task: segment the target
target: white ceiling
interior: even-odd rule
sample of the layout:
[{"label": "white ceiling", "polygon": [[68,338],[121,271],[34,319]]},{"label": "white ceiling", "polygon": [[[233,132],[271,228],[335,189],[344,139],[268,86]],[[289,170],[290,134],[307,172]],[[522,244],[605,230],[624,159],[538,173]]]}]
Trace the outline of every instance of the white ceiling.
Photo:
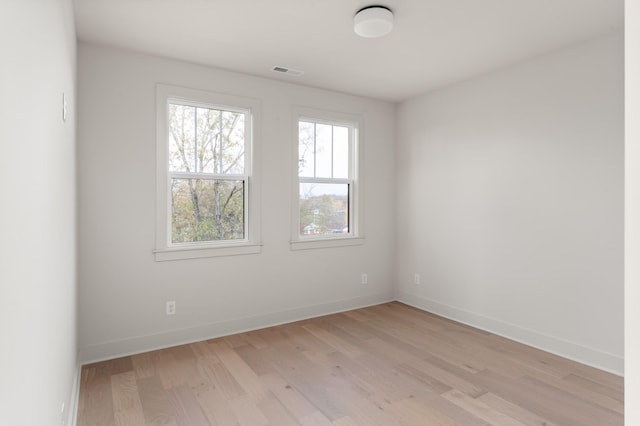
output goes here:
[{"label": "white ceiling", "polygon": [[[119,47],[300,84],[393,101],[399,101],[440,87],[611,31],[623,25],[623,0],[384,0],[380,1],[354,0],[73,0],[79,41]],[[362,39],[353,33],[353,17],[356,11],[371,4],[388,6],[395,14],[395,27],[389,35],[379,39]],[[277,74],[270,70],[276,65],[303,70],[305,75],[298,77]]]}]

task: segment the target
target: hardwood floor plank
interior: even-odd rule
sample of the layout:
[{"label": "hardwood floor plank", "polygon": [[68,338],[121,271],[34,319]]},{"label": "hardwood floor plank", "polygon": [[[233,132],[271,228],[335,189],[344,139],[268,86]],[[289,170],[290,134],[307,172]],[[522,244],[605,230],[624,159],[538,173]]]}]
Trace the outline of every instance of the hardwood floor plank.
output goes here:
[{"label": "hardwood floor plank", "polygon": [[395,400],[406,398],[409,392],[401,387],[394,385],[393,381],[387,380],[379,369],[366,367],[366,363],[360,362],[343,354],[338,352],[327,354],[327,358],[333,363],[335,369],[340,369],[345,378],[371,394],[380,393],[384,395],[386,399]]},{"label": "hardwood floor plank", "polygon": [[137,409],[129,409],[125,410],[118,411],[114,413],[114,426],[137,426],[145,424],[144,416],[142,412]]},{"label": "hardwood floor plank", "polygon": [[[450,401],[440,395],[429,392],[424,392],[403,400],[403,406],[407,404],[411,407],[415,406],[412,410],[417,413],[421,412],[435,424],[443,423],[448,425],[452,420],[454,424],[468,426],[486,426],[488,422],[476,416]],[[416,423],[410,423],[411,426]]]},{"label": "hardwood floor plank", "polygon": [[624,402],[622,388],[615,389],[616,386],[610,387],[608,383],[606,384],[582,377],[578,374],[570,373],[562,379],[578,386],[582,389],[588,389],[593,392],[603,395],[620,402]]},{"label": "hardwood floor plank", "polygon": [[[444,384],[467,394],[472,397],[476,397],[481,395],[486,392],[485,388],[481,386],[473,379],[469,373],[455,366],[446,364],[447,362],[434,356],[430,356],[424,360],[413,362],[408,368],[416,369],[426,375],[426,380],[434,379]],[[461,377],[463,372],[469,375]],[[418,378],[425,376],[417,375]]]},{"label": "hardwood floor plank", "polygon": [[114,424],[115,420],[114,415],[112,393],[110,379],[110,374],[100,374],[92,364],[84,367],[82,378],[81,387],[82,391],[80,395],[78,426],[109,425]]},{"label": "hardwood floor plank", "polygon": [[279,374],[269,374],[260,378],[266,387],[271,391],[283,406],[297,419],[302,419],[312,415],[319,410],[301,394],[284,380]]},{"label": "hardwood floor plank", "polygon": [[442,395],[444,398],[452,402],[471,414],[492,424],[507,426],[524,426],[524,424],[508,416],[507,414],[496,411],[490,406],[478,399],[472,398],[465,394],[457,390],[454,389],[447,392]]},{"label": "hardwood floor plank", "polygon": [[137,425],[144,424],[144,416],[136,382],[136,376],[135,372],[131,371],[112,375],[111,376],[111,385],[115,425],[120,426]]},{"label": "hardwood floor plank", "polygon": [[[256,405],[256,400],[249,395],[246,395],[241,397],[235,398],[229,401],[229,404],[237,419],[239,424],[243,426],[269,426],[269,421],[262,412]],[[259,402],[263,402],[265,400],[264,396],[260,398]]]},{"label": "hardwood floor plank", "polygon": [[[267,352],[268,356],[276,356],[270,359],[277,371],[279,376],[286,381],[286,385],[293,388],[309,401],[325,416],[330,420],[333,420],[346,415],[346,411],[342,404],[342,402],[332,396],[328,391],[331,382],[331,378],[325,374],[324,369],[312,361],[299,350],[285,344],[280,344],[279,351]],[[281,355],[286,353],[286,357]]]},{"label": "hardwood floor plank", "polygon": [[491,371],[485,371],[477,374],[477,379],[491,392],[510,402],[558,423],[565,425],[605,425],[610,426],[622,424],[622,416],[609,410],[599,409],[584,400],[580,400],[552,387],[528,378],[520,379],[511,379]]},{"label": "hardwood floor plank", "polygon": [[222,338],[228,345],[230,347],[235,349],[237,347],[246,345],[248,343],[246,339],[245,333],[241,333],[241,334],[232,335]]},{"label": "hardwood floor plank", "polygon": [[158,374],[166,390],[185,385],[197,387],[207,382],[206,374],[200,367],[195,357],[191,359],[184,358],[180,360],[176,359],[174,354],[163,354],[162,358],[157,363]]},{"label": "hardwood floor plank", "polygon": [[236,352],[231,349],[226,342],[221,341],[209,343],[215,351],[218,357],[240,386],[253,398],[258,401],[265,397],[265,391],[260,380],[256,374],[244,361]]},{"label": "hardwood floor plank", "polygon": [[259,331],[252,331],[246,333],[246,339],[249,344],[258,350],[267,348],[269,345],[267,341],[263,338]]},{"label": "hardwood floor plank", "polygon": [[287,339],[272,346],[279,348],[289,346],[300,352],[304,351],[325,352],[330,352],[336,350],[333,346],[322,340],[304,328],[302,324],[294,326],[288,327],[282,329],[282,335]]},{"label": "hardwood floor plank", "polygon": [[417,425],[421,424],[428,425],[454,426],[458,424],[450,417],[436,409],[422,404],[414,398],[408,398],[393,403],[400,414],[400,424],[407,425]]},{"label": "hardwood floor plank", "polygon": [[219,390],[220,394],[228,400],[244,395],[245,392],[232,374],[221,362],[209,358],[205,358],[198,361],[201,370],[213,386]]},{"label": "hardwood floor plank", "polygon": [[235,351],[256,375],[260,376],[275,373],[275,368],[265,355],[264,353],[269,350],[269,348],[257,349],[251,345],[246,345],[235,348]]},{"label": "hardwood floor plank", "polygon": [[322,413],[325,417],[331,421],[347,415],[348,411],[343,402],[334,397],[324,383],[304,378],[303,376],[298,375],[286,377],[293,387],[307,400],[312,403],[316,410]]},{"label": "hardwood floor plank", "polygon": [[179,361],[191,361],[195,359],[195,354],[192,348],[194,346],[190,344],[184,344],[186,345],[181,345],[168,348],[161,351],[166,352],[172,354],[175,359]]},{"label": "hardwood floor plank", "polygon": [[194,390],[194,394],[196,399],[201,407],[204,414],[209,422],[213,426],[220,426],[237,425],[238,421],[230,406],[227,404],[228,399],[215,388],[207,388],[205,389]]},{"label": "hardwood floor plank", "polygon": [[525,409],[501,398],[489,392],[488,392],[477,398],[480,400],[492,408],[513,418],[528,426],[556,426],[556,424]]},{"label": "hardwood floor plank", "polygon": [[258,404],[258,407],[263,414],[268,420],[270,425],[289,426],[297,426],[299,423],[285,407],[275,396],[271,394],[265,399]]},{"label": "hardwood floor plank", "polygon": [[394,347],[401,348],[407,352],[421,358],[431,355],[444,356],[449,362],[475,373],[487,367],[478,356],[480,349],[471,346],[459,341],[455,340],[449,335],[445,334],[443,338],[438,332],[430,331],[426,332],[415,329],[411,330],[401,325],[393,324],[393,321],[387,321],[386,316],[375,320],[370,321],[371,326],[379,330],[384,330],[386,337],[383,339],[392,342]]},{"label": "hardwood floor plank", "polygon": [[357,424],[350,416],[346,416],[336,420],[332,422],[332,425],[337,426],[358,426],[358,422]]},{"label": "hardwood floor plank", "polygon": [[618,425],[623,425],[623,412],[616,412],[593,403],[583,395],[577,396],[557,387],[548,384],[536,378],[525,377],[518,382],[527,384],[526,390],[535,391],[549,395],[553,398],[557,405],[561,405],[566,412],[572,413],[574,419],[581,419],[581,424],[585,424],[589,422],[599,422],[599,424]]},{"label": "hardwood floor plank", "polygon": [[82,366],[77,425],[97,425],[224,425],[340,425],[441,425],[614,426],[623,424],[624,382],[622,378],[498,336],[395,302],[370,307],[106,361]]},{"label": "hardwood floor plank", "polygon": [[366,341],[375,337],[379,337],[375,332],[376,330],[369,327],[365,321],[359,321],[350,316],[345,313],[336,315],[327,318],[327,323],[344,331],[360,341]]},{"label": "hardwood floor plank", "polygon": [[300,419],[300,424],[303,426],[331,426],[332,422],[327,419],[323,414],[318,411],[316,411],[311,414]]},{"label": "hardwood floor plank", "polygon": [[158,352],[155,362],[159,377],[164,389],[169,389],[175,386],[179,386],[184,382],[184,378],[180,375],[180,371],[178,363],[173,354],[166,350]]},{"label": "hardwood floor plank", "polygon": [[342,314],[345,315],[355,320],[361,322],[361,321],[365,321],[369,318],[361,312],[363,311],[361,310],[356,310],[352,311],[349,311]]},{"label": "hardwood floor plank", "polygon": [[144,353],[135,355],[134,354],[131,358],[133,369],[137,378],[140,379],[154,376],[156,371],[153,359],[153,352]]},{"label": "hardwood floor plank", "polygon": [[309,324],[302,327],[316,337],[330,346],[335,350],[344,353],[349,356],[356,357],[362,354],[362,350],[334,333],[330,332],[318,325],[313,324]]},{"label": "hardwood floor plank", "polygon": [[191,388],[185,385],[182,385],[171,389],[167,392],[168,398],[171,402],[175,412],[176,421],[179,425],[202,426],[210,426],[210,423],[207,419],[196,397],[192,392]]},{"label": "hardwood floor plank", "polygon": [[350,372],[348,366],[337,365],[331,355],[339,355],[346,360],[352,360],[351,366],[358,363],[343,353],[334,353],[330,354],[305,352],[305,356],[323,368],[324,374],[332,379],[326,383],[327,388],[334,397],[348,404],[349,416],[359,424],[392,424],[394,420],[394,409],[391,401],[385,395],[381,395],[377,387],[361,380],[354,380],[355,376]]},{"label": "hardwood floor plank", "polygon": [[[430,390],[435,393],[442,394],[454,388],[450,385],[445,383],[437,379],[428,373],[421,370],[420,369],[408,364],[402,364],[396,367],[398,370],[420,381]],[[470,385],[465,384],[461,387],[471,394],[477,394],[483,392],[469,384]]]},{"label": "hardwood floor plank", "polygon": [[212,360],[215,362],[220,362],[220,361],[215,352],[207,342],[203,341],[204,342],[197,342],[190,345],[194,354],[195,358],[198,360],[207,359]]},{"label": "hardwood floor plank", "polygon": [[578,398],[620,414],[624,414],[624,406],[623,402],[604,394],[597,392],[592,389],[564,379],[558,379],[552,376],[542,374],[535,376],[535,379],[555,388],[561,390]]},{"label": "hardwood floor plank", "polygon": [[160,425],[177,426],[175,411],[171,403],[161,380],[158,376],[154,376],[138,380],[137,383],[139,389],[139,393],[145,421],[145,425]]}]

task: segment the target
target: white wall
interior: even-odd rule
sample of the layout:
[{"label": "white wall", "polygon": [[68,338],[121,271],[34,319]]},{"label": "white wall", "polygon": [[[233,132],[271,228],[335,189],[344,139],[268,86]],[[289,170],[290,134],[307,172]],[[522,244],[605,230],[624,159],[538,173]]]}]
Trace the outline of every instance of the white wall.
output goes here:
[{"label": "white wall", "polygon": [[[76,47],[72,8],[69,0],[10,0],[0,3],[0,92],[2,96],[0,109],[0,288],[0,423],[8,425],[60,425],[63,417],[68,420],[76,371],[76,318],[75,241],[76,237],[75,170],[75,95]],[[65,124],[62,119],[62,92],[68,97],[69,114]],[[66,413],[60,413],[64,402]]]},{"label": "white wall", "polygon": [[625,199],[625,421],[627,425],[640,424],[640,366],[640,310],[637,305],[640,298],[640,131],[640,123],[638,119],[640,112],[640,3],[636,0],[626,0],[625,5]]},{"label": "white wall", "polygon": [[[80,44],[78,58],[79,127],[78,132],[79,207],[79,342],[83,362],[211,337],[393,299],[394,238],[395,234],[394,167],[395,108],[393,104],[268,80],[161,58]],[[155,221],[155,86],[158,82],[259,99],[262,109],[262,124],[258,134],[261,152],[262,194],[262,252],[256,255],[236,256],[156,263],[153,256]],[[352,247],[291,251],[289,247],[292,187],[293,105],[357,114],[364,118],[362,179],[365,245]],[[166,300],[177,301],[177,314],[168,318],[164,313]],[[359,282],[362,272],[368,273],[369,284],[365,286]]]},{"label": "white wall", "polygon": [[[398,225],[397,283],[399,300],[589,364],[620,373],[623,368],[623,93],[623,38],[619,32],[404,102],[398,107],[398,149],[397,153]],[[421,285],[413,285],[414,272],[421,274]]]}]

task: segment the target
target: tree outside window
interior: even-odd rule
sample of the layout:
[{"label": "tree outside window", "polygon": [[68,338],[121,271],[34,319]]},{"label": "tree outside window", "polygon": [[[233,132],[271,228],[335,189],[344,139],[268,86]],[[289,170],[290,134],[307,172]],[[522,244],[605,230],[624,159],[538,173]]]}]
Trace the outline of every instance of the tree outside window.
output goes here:
[{"label": "tree outside window", "polygon": [[353,216],[352,207],[354,172],[353,161],[355,126],[310,119],[299,119],[298,126],[299,229],[298,230],[300,238],[353,236],[352,221]]},{"label": "tree outside window", "polygon": [[170,204],[171,243],[175,244],[213,241],[244,240],[246,231],[245,208],[247,177],[245,173],[245,140],[246,112],[232,111],[170,102],[168,108],[169,147],[168,156]]}]

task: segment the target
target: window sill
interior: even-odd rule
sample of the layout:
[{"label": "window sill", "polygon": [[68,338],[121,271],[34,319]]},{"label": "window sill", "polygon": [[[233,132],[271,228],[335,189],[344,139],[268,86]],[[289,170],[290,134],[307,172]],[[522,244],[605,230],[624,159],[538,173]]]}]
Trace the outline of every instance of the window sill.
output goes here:
[{"label": "window sill", "polygon": [[261,252],[261,244],[244,244],[240,245],[234,245],[214,247],[210,246],[204,247],[176,247],[161,249],[157,249],[153,251],[156,262],[180,260],[203,258],[240,255],[257,254]]},{"label": "window sill", "polygon": [[364,238],[360,237],[351,237],[347,238],[331,238],[307,240],[297,240],[289,242],[291,250],[300,250],[315,249],[339,247],[362,245],[364,244]]}]

